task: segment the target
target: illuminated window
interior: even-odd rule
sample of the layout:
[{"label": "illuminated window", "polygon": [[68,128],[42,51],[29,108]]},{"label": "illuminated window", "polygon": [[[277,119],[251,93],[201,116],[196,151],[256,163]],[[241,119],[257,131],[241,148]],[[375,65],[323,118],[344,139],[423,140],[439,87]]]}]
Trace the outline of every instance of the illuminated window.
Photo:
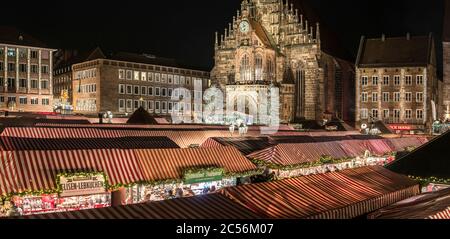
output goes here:
[{"label": "illuminated window", "polygon": [[423,75],[417,75],[416,78],[416,84],[418,85],[422,85],[423,83]]},{"label": "illuminated window", "polygon": [[410,75],[406,76],[405,77],[405,85],[412,85],[412,76]]},{"label": "illuminated window", "polygon": [[383,76],[383,85],[389,85],[389,76]]},{"label": "illuminated window", "polygon": [[420,120],[422,120],[424,118],[423,111],[422,109],[417,109],[416,112],[416,118]]},{"label": "illuminated window", "polygon": [[423,102],[423,93],[421,92],[417,92],[416,95],[416,102]]},{"label": "illuminated window", "polygon": [[361,114],[360,112],[361,119],[367,119],[368,117],[368,110],[366,109],[361,109]]},{"label": "illuminated window", "polygon": [[407,119],[411,119],[412,117],[412,110],[408,109],[406,110],[405,111],[405,118]]},{"label": "illuminated window", "polygon": [[125,79],[125,70],[120,69],[119,72],[119,79]]},{"label": "illuminated window", "polygon": [[368,77],[366,76],[362,76],[361,81],[361,85],[363,86],[367,86],[368,84]]},{"label": "illuminated window", "polygon": [[262,56],[258,54],[255,58],[255,80],[258,81],[262,81],[263,79],[262,75],[263,73],[263,61]]},{"label": "illuminated window", "polygon": [[249,57],[246,55],[245,55],[241,58],[240,69],[240,80],[245,82],[250,81],[251,81],[251,72],[250,68]]},{"label": "illuminated window", "polygon": [[399,102],[400,100],[400,92],[394,92],[394,102]]},{"label": "illuminated window", "polygon": [[7,48],[7,56],[11,57],[15,57],[16,55],[16,49],[14,48]]},{"label": "illuminated window", "polygon": [[384,109],[383,112],[383,117],[384,119],[388,119],[390,117],[389,114],[389,109]]},{"label": "illuminated window", "polygon": [[378,109],[372,109],[372,113],[371,111],[372,115],[373,118],[378,118]]},{"label": "illuminated window", "polygon": [[389,92],[383,92],[383,102],[389,102],[390,94]]},{"label": "illuminated window", "polygon": [[378,85],[378,76],[373,76],[372,79],[372,84],[374,85]]},{"label": "illuminated window", "polygon": [[368,93],[366,92],[362,92],[361,97],[361,101],[363,102],[367,102],[368,100]]},{"label": "illuminated window", "polygon": [[119,84],[119,94],[125,94],[125,85],[121,84]]},{"label": "illuminated window", "polygon": [[378,102],[378,93],[374,92],[372,94],[372,102]]},{"label": "illuminated window", "polygon": [[394,85],[400,85],[400,77],[401,76],[398,75],[394,76]]},{"label": "illuminated window", "polygon": [[405,101],[410,102],[412,101],[412,93],[410,92],[406,92],[405,95]]}]

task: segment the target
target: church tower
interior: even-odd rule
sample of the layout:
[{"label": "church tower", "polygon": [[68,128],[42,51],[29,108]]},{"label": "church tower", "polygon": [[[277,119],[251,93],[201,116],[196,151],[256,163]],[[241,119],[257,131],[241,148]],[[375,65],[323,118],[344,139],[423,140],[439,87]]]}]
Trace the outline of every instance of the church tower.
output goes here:
[{"label": "church tower", "polygon": [[[289,3],[289,0],[243,0],[241,6],[229,25],[220,36],[216,32],[215,51],[215,66],[211,73],[212,81],[226,93],[225,98],[227,105],[234,107],[238,95],[247,94],[245,114],[252,113],[246,108],[260,108],[263,100],[258,98],[258,92],[271,89],[271,87],[279,88],[279,111],[280,121],[284,123],[292,122],[299,119],[314,120],[322,120],[323,104],[323,92],[321,92],[324,75],[321,67],[320,30],[319,24],[311,23]],[[255,121],[253,123],[265,123]]]}]

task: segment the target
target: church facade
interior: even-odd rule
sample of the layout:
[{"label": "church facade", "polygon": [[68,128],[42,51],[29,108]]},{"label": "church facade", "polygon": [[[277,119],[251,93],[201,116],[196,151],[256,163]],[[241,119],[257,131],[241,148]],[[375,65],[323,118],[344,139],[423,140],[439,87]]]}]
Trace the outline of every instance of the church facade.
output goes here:
[{"label": "church facade", "polygon": [[[335,71],[330,71],[326,65],[333,65],[333,70],[337,64],[337,60],[321,51],[321,44],[319,23],[311,23],[290,4],[281,0],[243,0],[240,11],[238,10],[229,26],[220,37],[216,32],[215,51],[215,65],[211,73],[211,80],[225,92],[225,100],[227,105],[237,110],[238,96],[246,95],[245,114],[255,112],[261,112],[260,107],[265,106],[262,102],[267,102],[260,95],[260,91],[269,91],[275,87],[279,89],[279,104],[276,109],[269,103],[268,112],[278,111],[281,123],[289,123],[298,120],[319,120],[336,115],[337,107],[343,106],[334,100],[337,93]],[[253,121],[258,124],[263,122]]]}]

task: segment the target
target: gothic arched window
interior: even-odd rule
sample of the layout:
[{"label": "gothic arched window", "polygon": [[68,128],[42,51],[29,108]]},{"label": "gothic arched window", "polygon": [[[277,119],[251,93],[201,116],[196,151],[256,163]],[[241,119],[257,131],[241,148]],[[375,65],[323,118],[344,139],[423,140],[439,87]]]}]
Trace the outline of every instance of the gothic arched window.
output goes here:
[{"label": "gothic arched window", "polygon": [[257,54],[255,58],[255,81],[262,81],[263,79],[263,59],[261,55],[259,54]]},{"label": "gothic arched window", "polygon": [[246,55],[244,55],[241,60],[240,67],[240,76],[241,74],[240,80],[244,82],[249,81],[251,81],[251,75],[250,64],[249,57]]},{"label": "gothic arched window", "polygon": [[272,59],[268,58],[267,61],[267,75],[266,80],[271,81],[273,80],[274,74],[274,69],[275,67],[273,63]]}]

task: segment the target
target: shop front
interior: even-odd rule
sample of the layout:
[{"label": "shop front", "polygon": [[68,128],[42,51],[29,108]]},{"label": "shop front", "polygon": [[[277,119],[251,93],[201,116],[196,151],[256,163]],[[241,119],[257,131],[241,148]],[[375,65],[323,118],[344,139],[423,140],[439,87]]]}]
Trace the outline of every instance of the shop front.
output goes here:
[{"label": "shop front", "polygon": [[58,189],[57,189],[55,193],[51,193],[36,195],[36,193],[27,195],[28,194],[16,195],[12,196],[10,200],[4,200],[4,204],[0,213],[3,216],[7,216],[9,211],[14,207],[17,212],[21,215],[25,215],[80,210],[107,207],[111,205],[111,195],[106,188],[106,178],[104,174],[100,173],[79,173],[75,174],[59,174],[56,179]]},{"label": "shop front", "polygon": [[404,124],[403,124],[388,124],[389,128],[395,132],[396,134],[409,135],[423,134],[427,133],[425,125]]},{"label": "shop front", "polygon": [[237,177],[228,177],[224,175],[224,168],[202,168],[204,169],[190,170],[186,170],[184,171],[182,180],[168,180],[162,183],[148,184],[139,184],[126,188],[126,204],[131,204],[152,201],[158,201],[184,197],[188,197],[213,193],[218,190],[225,187],[236,186],[237,182]]}]

